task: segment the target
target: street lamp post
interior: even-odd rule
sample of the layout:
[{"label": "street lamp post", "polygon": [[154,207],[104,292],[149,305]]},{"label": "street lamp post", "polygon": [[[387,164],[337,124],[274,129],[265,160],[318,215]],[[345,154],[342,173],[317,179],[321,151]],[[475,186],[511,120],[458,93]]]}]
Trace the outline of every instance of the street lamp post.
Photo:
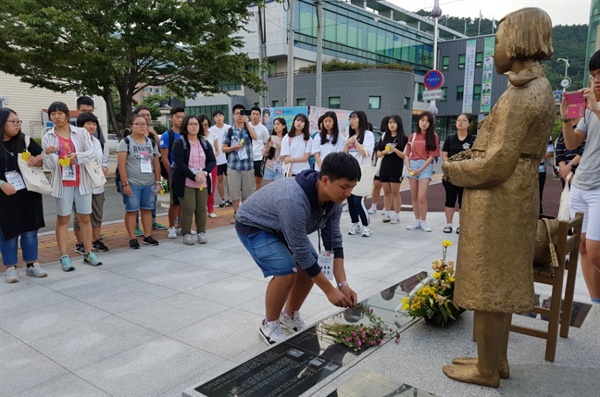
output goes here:
[{"label": "street lamp post", "polygon": [[558,57],[557,62],[564,62],[565,64],[564,81],[566,80],[569,84],[565,86],[562,82],[561,84],[563,87],[563,92],[567,91],[566,90],[570,85],[570,80],[568,77],[568,69],[570,65],[569,62],[569,60],[564,58],[559,58]]}]

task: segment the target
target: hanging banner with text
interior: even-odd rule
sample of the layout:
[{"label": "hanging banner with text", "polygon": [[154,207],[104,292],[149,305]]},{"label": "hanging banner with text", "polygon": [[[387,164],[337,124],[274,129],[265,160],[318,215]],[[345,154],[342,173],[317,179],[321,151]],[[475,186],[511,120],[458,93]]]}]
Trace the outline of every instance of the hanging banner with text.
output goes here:
[{"label": "hanging banner with text", "polygon": [[475,68],[476,48],[476,40],[468,40],[466,43],[466,59],[465,68],[464,89],[463,98],[462,113],[471,114],[473,113],[473,97],[474,75]]},{"label": "hanging banner with text", "polygon": [[494,63],[493,56],[495,44],[495,37],[486,37],[484,44],[484,61],[482,75],[482,91],[480,109],[480,113],[489,113],[491,108],[492,87],[494,67]]}]

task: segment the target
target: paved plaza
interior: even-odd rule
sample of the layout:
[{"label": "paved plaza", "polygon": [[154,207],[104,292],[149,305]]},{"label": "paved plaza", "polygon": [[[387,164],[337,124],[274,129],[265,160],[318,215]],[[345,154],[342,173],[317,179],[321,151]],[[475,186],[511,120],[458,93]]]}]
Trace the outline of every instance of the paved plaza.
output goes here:
[{"label": "paved plaza", "polygon": [[[104,265],[95,268],[85,265],[76,257],[76,271],[64,273],[56,262],[44,264],[49,276],[43,279],[31,279],[19,268],[20,282],[14,284],[0,283],[0,396],[48,397],[53,396],[181,396],[183,391],[210,379],[267,349],[256,333],[263,315],[266,281],[237,238],[232,225],[211,228],[207,234],[209,245],[184,246],[180,240],[161,240],[159,247],[142,246],[141,250],[115,249],[101,255]],[[475,354],[475,344],[471,341],[472,313],[466,312],[459,322],[446,329],[434,328],[421,321],[403,333],[399,344],[387,343],[332,381],[328,380],[307,395],[326,396],[359,371],[376,373],[442,396],[564,396],[595,396],[600,388],[599,308],[594,306],[581,328],[572,328],[568,339],[559,340],[555,363],[544,362],[544,340],[513,333],[510,337],[511,380],[502,381],[500,389],[489,389],[451,381],[442,374],[441,367],[457,356]],[[458,242],[458,234],[443,234],[444,213],[431,213],[428,217],[434,232],[408,231],[404,228],[412,219],[412,213],[402,212],[400,225],[382,224],[380,213],[372,217],[372,238],[344,235],[346,268],[350,285],[365,299],[423,270],[429,271],[431,261],[440,257],[442,239]],[[301,311],[308,323],[316,322],[340,311],[329,303],[319,289],[315,287]],[[576,286],[575,301],[590,303],[580,271]],[[341,227],[345,231],[350,227],[349,214],[344,214]],[[514,322],[545,322],[515,315]],[[456,244],[449,248],[449,259],[456,256]],[[316,247],[316,234],[311,238]]]}]

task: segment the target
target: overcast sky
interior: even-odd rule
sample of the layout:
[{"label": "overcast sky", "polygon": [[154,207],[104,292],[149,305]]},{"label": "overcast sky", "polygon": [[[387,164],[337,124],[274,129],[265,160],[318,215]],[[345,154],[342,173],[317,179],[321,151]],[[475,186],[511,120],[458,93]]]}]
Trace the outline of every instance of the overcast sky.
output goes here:
[{"label": "overcast sky", "polygon": [[[526,7],[538,7],[544,9],[551,17],[554,25],[588,24],[590,11],[591,0],[531,0],[527,1],[515,0],[438,0],[443,13],[455,17],[465,17],[478,18],[480,10],[483,17],[485,18],[498,20],[510,12]],[[435,4],[434,0],[387,0],[390,2],[410,11],[416,12],[420,9],[431,10]]]}]

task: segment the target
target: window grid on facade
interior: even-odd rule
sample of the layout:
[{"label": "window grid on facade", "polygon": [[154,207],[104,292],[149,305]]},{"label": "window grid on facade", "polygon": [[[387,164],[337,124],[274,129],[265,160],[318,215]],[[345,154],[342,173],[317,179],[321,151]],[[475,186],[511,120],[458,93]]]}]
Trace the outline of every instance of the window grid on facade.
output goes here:
[{"label": "window grid on facade", "polygon": [[449,70],[450,58],[449,56],[444,56],[442,59],[442,70],[445,71]]},{"label": "window grid on facade", "polygon": [[[373,63],[400,63],[409,64],[420,70],[426,71],[432,68],[433,50],[431,37],[422,32],[412,30],[395,22],[383,18],[377,21],[373,20],[372,14],[365,10],[356,10],[348,11],[349,6],[343,2],[324,2],[323,25],[323,49],[330,54],[344,59],[355,58],[354,61]],[[315,51],[317,23],[316,12],[313,2],[308,0],[301,0],[296,2],[294,17],[295,44],[298,47]]]},{"label": "window grid on facade", "polygon": [[481,88],[482,88],[480,84],[476,85],[474,85],[473,90],[473,99],[481,99]]},{"label": "window grid on facade", "polygon": [[411,98],[409,97],[404,97],[403,105],[404,109],[410,110],[411,108]]},{"label": "window grid on facade", "polygon": [[[218,105],[196,106],[190,106],[186,107],[186,115],[196,115],[205,114],[210,120],[212,120],[212,116],[214,112],[218,110],[222,111],[225,117],[224,122],[229,123],[230,116],[229,114],[228,105],[224,104],[222,105]],[[211,121],[211,125],[213,122]]]},{"label": "window grid on facade", "polygon": [[466,54],[460,54],[459,56],[458,67],[459,69],[463,69],[465,68],[466,58]]},{"label": "window grid on facade", "polygon": [[417,101],[422,102],[423,100],[424,84],[422,83],[417,83],[418,90],[417,93]]},{"label": "window grid on facade", "polygon": [[221,90],[226,92],[231,91],[237,91],[241,90],[241,85],[237,84],[224,83],[220,85],[220,88]]},{"label": "window grid on facade", "polygon": [[483,56],[483,52],[478,52],[477,54],[476,52],[475,67],[477,68],[481,68],[483,64],[484,57]]},{"label": "window grid on facade", "polygon": [[272,103],[272,107],[278,107],[279,105],[279,100],[273,100]]},{"label": "window grid on facade", "polygon": [[381,96],[370,96],[368,102],[368,109],[381,109]]},{"label": "window grid on facade", "polygon": [[307,103],[306,98],[297,98],[296,102],[296,106],[307,106]]},{"label": "window grid on facade", "polygon": [[329,108],[338,109],[342,108],[341,107],[341,98],[339,97],[329,97]]},{"label": "window grid on facade", "polygon": [[447,87],[443,87],[442,90],[442,97],[441,101],[446,101],[447,99],[447,91],[448,91]]},{"label": "window grid on facade", "polygon": [[462,101],[464,96],[464,86],[457,86],[457,89],[456,100],[458,100]]}]

